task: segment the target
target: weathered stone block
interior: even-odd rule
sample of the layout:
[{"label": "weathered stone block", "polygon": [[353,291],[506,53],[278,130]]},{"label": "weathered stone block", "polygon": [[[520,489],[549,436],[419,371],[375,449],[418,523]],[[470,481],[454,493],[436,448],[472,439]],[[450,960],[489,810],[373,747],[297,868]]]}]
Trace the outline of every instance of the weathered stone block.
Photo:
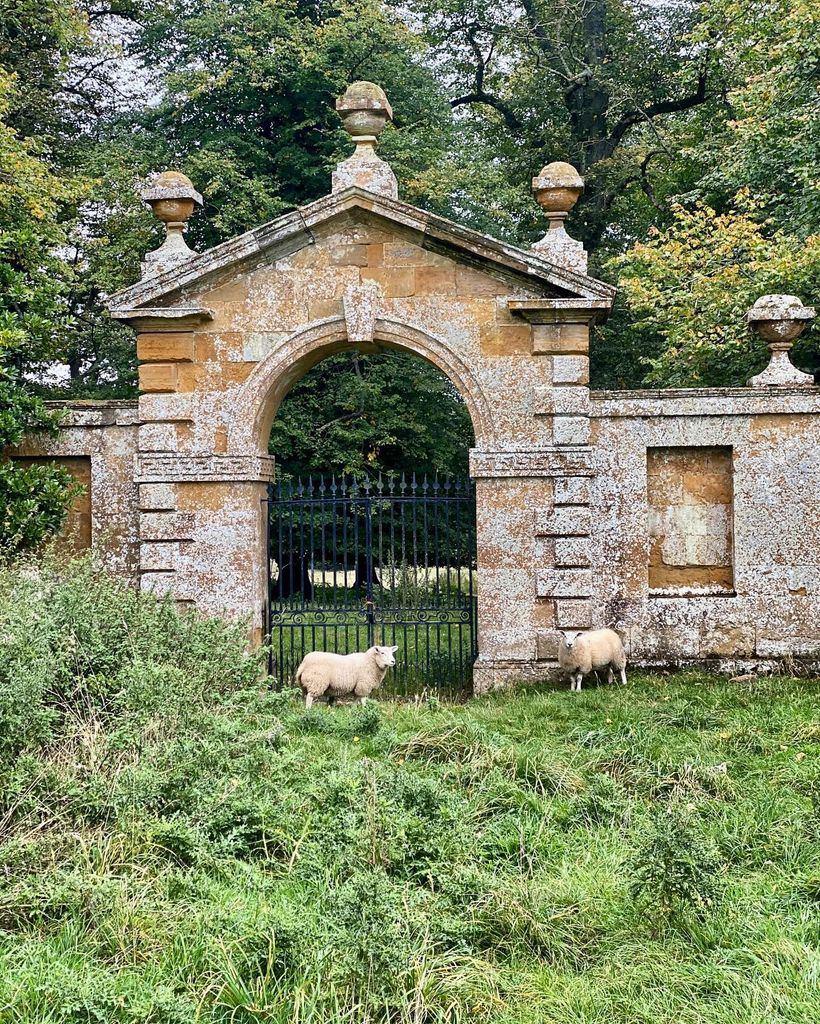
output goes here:
[{"label": "weathered stone block", "polygon": [[552,359],[552,379],[555,384],[587,384],[589,380],[589,357],[576,355],[555,355]]},{"label": "weathered stone block", "polygon": [[169,511],[176,509],[176,496],[174,486],[169,484],[140,484],[139,489],[139,507],[141,511]]},{"label": "weathered stone block", "polygon": [[394,267],[410,267],[431,266],[436,264],[443,265],[450,263],[446,258],[424,249],[412,242],[394,239],[384,241],[383,252],[383,261],[385,266]]},{"label": "weathered stone block", "polygon": [[539,511],[535,513],[535,535],[568,536],[580,536],[589,535],[591,523],[590,509],[585,506],[566,506],[546,511]]},{"label": "weathered stone block", "polygon": [[555,416],[553,420],[553,442],[557,445],[588,445],[590,441],[590,420],[586,417],[562,416]]},{"label": "weathered stone block", "polygon": [[353,244],[343,244],[331,247],[329,251],[329,261],[332,265],[364,267],[368,265],[368,245],[352,243]]},{"label": "weathered stone block", "polygon": [[545,388],[536,394],[534,402],[536,414],[544,415],[564,415],[589,416],[589,389],[579,386],[562,386]]},{"label": "weathered stone block", "polygon": [[586,537],[560,537],[555,539],[554,548],[555,565],[565,567],[587,567],[591,565],[591,540]]},{"label": "weathered stone block", "polygon": [[180,582],[176,570],[160,571],[150,571],[144,568],[140,574],[139,580],[140,588],[143,592],[147,592],[162,595],[169,594],[181,599]]},{"label": "weathered stone block", "polygon": [[453,266],[433,266],[431,267],[418,267],[415,271],[416,294],[430,293],[445,294],[455,294],[455,272]]},{"label": "weathered stone block", "polygon": [[361,272],[362,280],[374,280],[380,287],[385,297],[403,297],[412,296],[415,292],[415,271],[411,268],[369,268],[364,268]]},{"label": "weathered stone block", "polygon": [[592,602],[588,600],[568,599],[561,599],[556,601],[556,619],[557,627],[561,629],[587,629],[592,627]]},{"label": "weathered stone block", "polygon": [[558,656],[558,648],[559,638],[555,630],[543,630],[536,633],[536,652],[538,660],[545,660],[556,661]]},{"label": "weathered stone block", "polygon": [[140,424],[138,438],[140,452],[173,452],[177,450],[177,435],[175,422],[149,422]]},{"label": "weathered stone block", "polygon": [[533,326],[532,339],[532,354],[587,354],[589,349],[589,327],[584,324],[537,324]]},{"label": "weathered stone block", "polygon": [[178,383],[178,368],[176,363],[147,363],[139,366],[138,373],[140,391],[149,393],[172,392],[176,391]]},{"label": "weathered stone block", "polygon": [[555,568],[539,570],[536,575],[536,595],[540,598],[585,598],[590,596],[592,592],[592,574],[589,569],[581,568]]},{"label": "weathered stone block", "polygon": [[142,333],[137,336],[137,360],[148,362],[186,361],[192,361],[194,357],[194,333]]},{"label": "weathered stone block", "polygon": [[514,354],[523,354],[528,352],[530,343],[530,325],[512,325],[492,323],[482,325],[480,337],[481,351],[482,355],[491,357],[508,356]]},{"label": "weathered stone block", "polygon": [[339,317],[343,315],[343,303],[341,298],[335,299],[320,299],[311,303],[309,307],[309,317],[311,321]]},{"label": "weathered stone block", "polygon": [[164,511],[145,511],[140,518],[140,539],[144,542],[190,540],[193,536],[195,522],[194,513],[190,512]]},{"label": "weathered stone block", "polygon": [[589,477],[557,477],[554,482],[554,505],[582,505],[590,502],[591,482]]},{"label": "weathered stone block", "polygon": [[[209,381],[209,369],[199,364],[180,364],[177,373],[177,385],[176,390],[183,393],[205,391],[208,383],[214,385],[219,383],[219,378],[211,372]],[[247,364],[231,364],[230,369],[241,367]],[[229,368],[226,364],[223,368],[223,373],[229,373]],[[252,371],[252,367],[248,367],[248,372]]]},{"label": "weathered stone block", "polygon": [[471,268],[458,265],[456,269],[456,290],[458,295],[465,296],[496,295],[507,294],[510,290],[510,286],[488,274],[484,274]]},{"label": "weathered stone block", "polygon": [[175,541],[142,541],[140,545],[140,567],[142,572],[163,572],[174,571],[177,567],[177,561],[179,553],[179,543]]}]

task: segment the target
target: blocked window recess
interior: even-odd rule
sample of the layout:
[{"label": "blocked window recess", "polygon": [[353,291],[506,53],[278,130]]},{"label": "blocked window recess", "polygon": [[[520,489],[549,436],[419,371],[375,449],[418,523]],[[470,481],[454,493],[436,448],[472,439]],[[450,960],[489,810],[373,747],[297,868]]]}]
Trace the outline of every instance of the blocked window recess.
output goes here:
[{"label": "blocked window recess", "polygon": [[734,595],[733,522],[733,467],[732,448],[727,446],[693,447],[659,447],[647,449],[647,496],[649,512],[648,526],[650,539],[648,573],[650,596]]},{"label": "blocked window recess", "polygon": [[75,498],[67,513],[63,526],[54,543],[54,548],[57,553],[73,556],[90,549],[92,544],[92,528],[91,461],[90,457],[50,457],[46,456],[18,457],[14,456],[12,461],[21,466],[46,465],[55,465],[69,472],[84,489]]}]

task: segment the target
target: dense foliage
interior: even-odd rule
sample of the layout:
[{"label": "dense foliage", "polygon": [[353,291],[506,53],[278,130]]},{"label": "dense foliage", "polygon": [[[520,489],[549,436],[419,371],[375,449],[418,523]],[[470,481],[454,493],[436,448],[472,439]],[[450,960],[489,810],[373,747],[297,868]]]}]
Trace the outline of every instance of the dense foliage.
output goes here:
[{"label": "dense foliage", "polygon": [[[20,139],[5,120],[18,92],[14,77],[0,69],[0,453],[32,432],[56,433],[58,419],[20,383],[22,368],[45,364],[59,354],[57,332],[69,329],[63,301],[71,272],[58,253],[66,238],[57,221],[60,209],[75,198],[77,187],[52,173],[32,142]],[[66,472],[49,465],[18,466],[14,461],[0,459],[0,559],[35,546],[61,526],[74,491]]]},{"label": "dense foliage", "polygon": [[453,385],[435,367],[409,354],[388,352],[366,357],[353,353],[338,354],[323,361],[292,389],[286,399],[286,411],[275,420],[269,446],[291,475],[301,476],[332,471],[362,476],[379,473],[440,474],[467,478],[467,456],[475,440],[469,414]]},{"label": "dense foliage", "polygon": [[483,1024],[688,1021],[712,1024],[809,1024],[817,1019],[817,845],[819,837],[817,682],[773,677],[732,685],[701,675],[635,675],[627,689],[523,690],[464,705],[371,703],[363,708],[319,707],[307,714],[289,691],[273,692],[244,651],[243,630],[178,614],[171,605],[124,591],[83,564],[61,574],[29,568],[0,572],[0,1001],[7,1024],[164,1024],[280,1022],[311,1024]]}]

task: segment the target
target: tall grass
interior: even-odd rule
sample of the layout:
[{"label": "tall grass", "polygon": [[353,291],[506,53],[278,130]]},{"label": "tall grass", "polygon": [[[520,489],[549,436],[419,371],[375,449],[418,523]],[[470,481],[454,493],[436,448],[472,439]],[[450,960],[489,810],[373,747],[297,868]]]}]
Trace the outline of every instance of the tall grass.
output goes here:
[{"label": "tall grass", "polygon": [[0,586],[0,1022],[143,1024],[321,1024],[594,1024],[814,1022],[820,1017],[820,740],[816,680],[778,679],[735,684],[701,675],[636,675],[628,688],[521,690],[462,705],[385,703],[304,711],[292,692],[272,693],[243,644],[244,630],[176,614],[172,607],[123,591],[85,562],[69,571],[3,570]]}]

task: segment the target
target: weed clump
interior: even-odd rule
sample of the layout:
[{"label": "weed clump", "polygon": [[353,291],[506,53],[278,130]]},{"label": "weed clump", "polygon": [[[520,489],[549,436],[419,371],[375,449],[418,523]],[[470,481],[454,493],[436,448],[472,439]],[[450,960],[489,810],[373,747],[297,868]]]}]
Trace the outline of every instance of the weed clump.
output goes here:
[{"label": "weed clump", "polygon": [[715,850],[694,824],[692,816],[677,807],[670,807],[655,816],[647,835],[631,862],[631,894],[650,919],[685,925],[690,914],[700,918],[712,911],[718,901],[721,863]]}]

